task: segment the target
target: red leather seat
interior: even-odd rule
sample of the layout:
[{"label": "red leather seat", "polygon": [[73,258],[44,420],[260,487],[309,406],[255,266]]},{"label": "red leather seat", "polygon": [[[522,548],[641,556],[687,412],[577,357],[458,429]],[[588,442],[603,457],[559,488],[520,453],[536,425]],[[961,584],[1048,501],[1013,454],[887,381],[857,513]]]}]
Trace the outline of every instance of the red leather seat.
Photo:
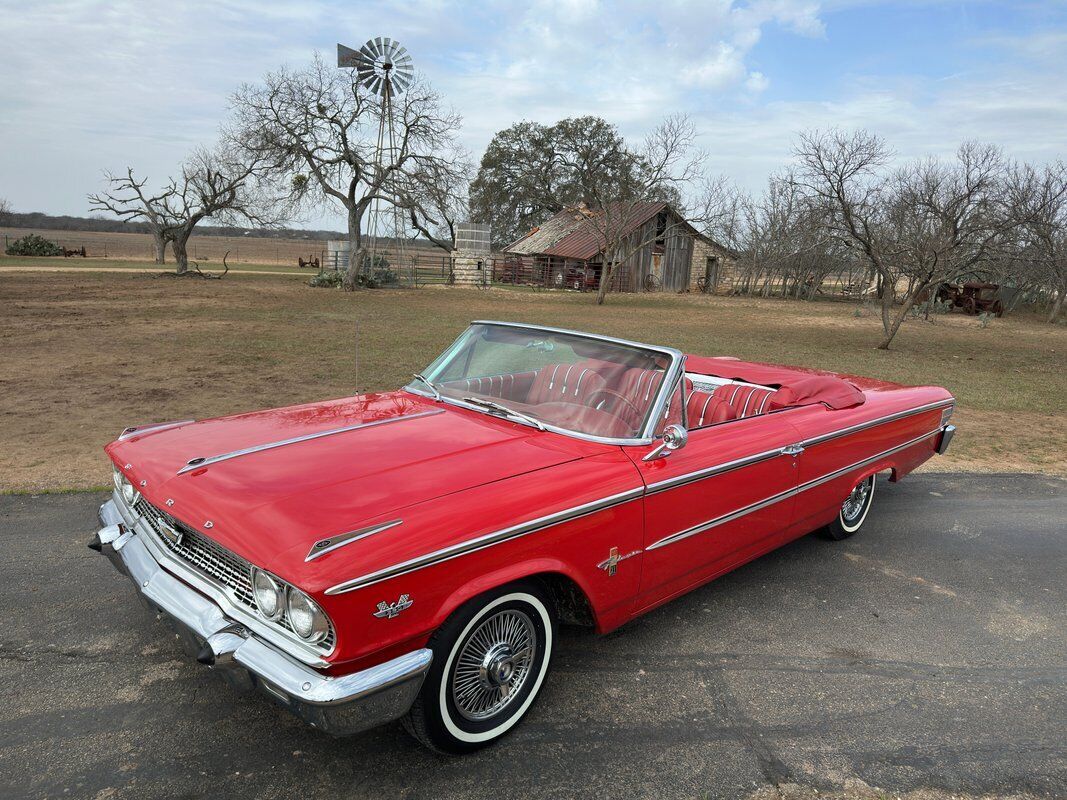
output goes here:
[{"label": "red leather seat", "polygon": [[564,401],[583,404],[593,391],[604,388],[606,381],[591,367],[582,363],[546,365],[538,370],[529,391],[526,402],[530,404],[539,404]]},{"label": "red leather seat", "polygon": [[739,419],[764,413],[767,409],[770,397],[774,394],[774,390],[738,384],[725,384],[715,388],[714,396],[730,405]]},{"label": "red leather seat", "polygon": [[691,390],[688,395],[686,404],[687,416],[687,427],[692,428],[698,428],[731,420],[736,418],[736,414],[730,404],[711,393],[695,390]]}]

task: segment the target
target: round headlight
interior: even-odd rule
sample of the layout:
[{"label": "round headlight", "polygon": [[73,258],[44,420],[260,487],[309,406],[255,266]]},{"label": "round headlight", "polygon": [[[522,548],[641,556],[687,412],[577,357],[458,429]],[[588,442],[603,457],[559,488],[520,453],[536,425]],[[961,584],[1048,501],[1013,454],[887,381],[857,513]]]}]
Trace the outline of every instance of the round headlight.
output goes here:
[{"label": "round headlight", "polygon": [[124,502],[129,506],[133,506],[139,498],[139,493],[128,479],[117,467],[113,467],[113,478],[114,484]]},{"label": "round headlight", "polygon": [[275,620],[281,615],[283,608],[283,591],[278,582],[268,574],[256,568],[252,568],[252,582],[254,595],[257,607],[261,615],[271,620]]},{"label": "round headlight", "polygon": [[329,632],[329,623],[325,614],[316,603],[300,590],[290,587],[287,596],[288,619],[294,631],[302,638],[312,643],[316,643],[325,639]]}]

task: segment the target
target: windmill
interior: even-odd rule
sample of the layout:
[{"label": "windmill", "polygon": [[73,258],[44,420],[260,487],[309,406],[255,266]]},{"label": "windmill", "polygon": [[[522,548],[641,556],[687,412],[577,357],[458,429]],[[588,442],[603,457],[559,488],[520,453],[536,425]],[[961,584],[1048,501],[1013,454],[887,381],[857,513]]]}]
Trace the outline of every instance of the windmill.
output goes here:
[{"label": "windmill", "polygon": [[[337,43],[337,63],[339,68],[355,68],[355,83],[381,99],[378,134],[373,158],[375,170],[379,174],[398,157],[393,100],[409,88],[414,76],[411,56],[398,41],[385,37],[377,37],[366,42],[358,51]],[[396,250],[391,254],[396,265],[403,261],[403,244],[405,236],[403,213],[394,176],[390,176],[382,186],[381,197],[375,198],[369,210],[368,240],[366,249],[371,256],[358,267],[364,272],[368,263],[372,269],[380,263],[379,251],[384,247],[383,236],[393,238]]]}]

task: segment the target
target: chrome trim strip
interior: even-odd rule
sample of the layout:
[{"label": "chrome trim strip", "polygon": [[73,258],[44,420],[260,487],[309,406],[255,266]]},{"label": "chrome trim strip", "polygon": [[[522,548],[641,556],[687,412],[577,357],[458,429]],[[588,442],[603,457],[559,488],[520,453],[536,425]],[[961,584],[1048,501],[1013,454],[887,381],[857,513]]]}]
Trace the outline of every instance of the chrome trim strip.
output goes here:
[{"label": "chrome trim strip", "polygon": [[941,427],[870,457],[801,484],[794,488],[781,492],[732,512],[712,519],[662,538],[647,546],[644,550],[651,551],[672,544],[726,523],[730,522],[828,482],[851,471],[868,465],[884,457],[907,448],[941,432]]},{"label": "chrome trim strip", "polygon": [[531,520],[501,530],[488,533],[388,567],[349,580],[328,588],[324,594],[333,595],[345,593],[452,559],[569,521],[643,497],[644,487],[637,488]]},{"label": "chrome trim strip", "polygon": [[403,519],[396,519],[391,521],[336,535],[315,542],[305,559],[305,563],[310,561],[344,546],[402,524]]},{"label": "chrome trim strip", "polygon": [[[751,465],[786,453],[784,448],[778,448],[670,478],[648,485],[648,494],[655,493]],[[807,439],[786,447],[798,446],[807,448],[833,439],[930,410],[955,403],[955,399],[940,401],[904,411],[898,412]]]},{"label": "chrome trim strip", "polygon": [[194,423],[196,420],[191,419],[171,422],[126,427],[119,435],[117,440],[120,441],[149,432],[156,432],[171,428],[177,427],[182,425]]},{"label": "chrome trim strip", "polygon": [[583,331],[527,323],[493,320],[473,320],[470,325],[494,325],[557,333],[603,341],[621,345],[641,348],[679,357],[683,355],[678,349],[651,344]]},{"label": "chrome trim strip", "polygon": [[238,457],[315,439],[352,431],[374,427],[404,420],[408,420],[443,413],[443,409],[436,409],[393,417],[314,433],[246,448],[232,452],[204,458],[193,458],[176,475],[181,475],[187,472]]},{"label": "chrome trim strip", "polygon": [[894,421],[930,410],[950,405],[954,405],[955,399],[939,401],[892,414],[873,420],[807,439],[799,443],[803,446],[808,447],[882,424]]},{"label": "chrome trim strip", "polygon": [[681,475],[651,484],[647,486],[646,494],[654,494],[669,489],[684,485],[748,466],[783,455],[783,448],[779,447],[774,449],[737,459],[717,465]]}]

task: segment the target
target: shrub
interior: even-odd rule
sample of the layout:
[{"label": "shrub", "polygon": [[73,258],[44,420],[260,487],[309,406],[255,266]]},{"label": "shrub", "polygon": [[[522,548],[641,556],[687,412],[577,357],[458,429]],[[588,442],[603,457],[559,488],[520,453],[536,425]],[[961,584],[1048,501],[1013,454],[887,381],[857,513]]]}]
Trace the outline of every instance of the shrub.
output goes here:
[{"label": "shrub", "polygon": [[911,307],[910,312],[911,316],[916,318],[928,316],[930,313],[935,315],[950,313],[952,306],[951,301],[940,301],[935,297],[925,302],[916,304]]},{"label": "shrub", "polygon": [[978,323],[981,328],[986,328],[995,317],[995,314],[982,311],[978,316]]},{"label": "shrub", "polygon": [[321,271],[312,277],[308,282],[308,286],[319,288],[336,288],[342,285],[344,277],[344,272],[337,270]]},{"label": "shrub", "polygon": [[36,234],[30,234],[10,243],[6,250],[6,255],[15,256],[48,257],[63,255],[63,250],[55,243]]}]

